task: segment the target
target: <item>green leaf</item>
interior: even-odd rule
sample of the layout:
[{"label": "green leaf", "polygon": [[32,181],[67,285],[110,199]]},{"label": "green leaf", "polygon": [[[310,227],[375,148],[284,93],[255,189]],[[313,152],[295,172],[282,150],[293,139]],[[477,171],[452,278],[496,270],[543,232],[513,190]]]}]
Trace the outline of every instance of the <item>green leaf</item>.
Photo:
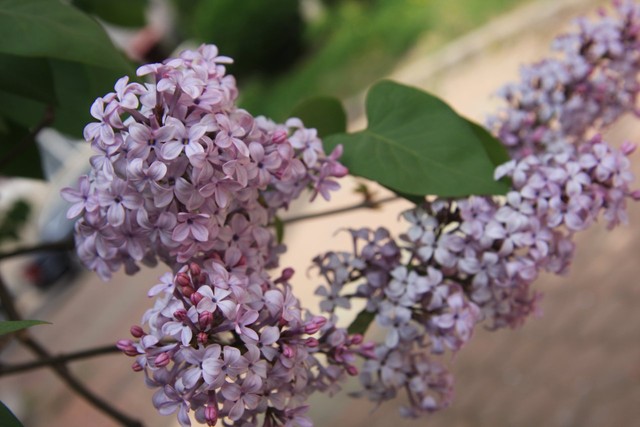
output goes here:
[{"label": "green leaf", "polygon": [[90,114],[90,107],[96,98],[112,91],[116,80],[122,75],[117,71],[73,62],[57,60],[50,60],[53,75],[56,93],[59,100],[59,107],[55,112],[54,127],[65,134],[76,137],[81,137],[85,125],[94,120]]},{"label": "green leaf", "polygon": [[373,321],[375,317],[375,312],[370,312],[365,309],[363,309],[349,326],[347,330],[349,334],[360,334],[364,335],[370,325]]},{"label": "green leaf", "polygon": [[23,427],[23,425],[5,404],[0,400],[0,426],[5,427]]},{"label": "green leaf", "polygon": [[437,97],[416,89],[389,81],[384,81],[373,86],[368,94],[366,104],[368,123],[367,129],[353,134],[336,134],[325,139],[325,150],[330,151],[338,144],[343,144],[344,152],[341,162],[347,166],[351,174],[374,180],[395,191],[412,195],[436,195],[444,197],[459,197],[472,195],[505,194],[509,186],[493,179],[494,165],[484,147],[484,143],[472,130],[467,121]]},{"label": "green leaf", "polygon": [[34,127],[43,119],[46,109],[46,104],[32,100],[21,96],[0,91],[0,116],[4,116],[5,120],[11,121],[27,129]]},{"label": "green leaf", "polygon": [[0,321],[0,335],[3,335],[16,332],[36,325],[46,324],[50,324],[50,322],[43,321],[37,320],[20,320],[16,321]]},{"label": "green leaf", "polygon": [[124,27],[143,27],[146,23],[146,18],[145,14],[148,3],[148,0],[72,0],[74,5],[87,13],[95,15],[107,22]]},{"label": "green leaf", "polygon": [[117,51],[106,33],[98,23],[77,9],[57,0],[0,0],[0,53],[29,57],[62,59],[102,67],[129,71],[129,65],[122,55]]},{"label": "green leaf", "polygon": [[0,90],[18,95],[34,100],[50,104],[55,104],[56,100],[51,71],[47,60],[42,58],[31,58],[4,54],[0,53]]},{"label": "green leaf", "polygon": [[467,123],[471,128],[471,129],[481,142],[489,158],[495,166],[498,166],[509,161],[510,159],[509,155],[503,144],[482,126],[467,119]]},{"label": "green leaf", "polygon": [[16,176],[37,179],[44,179],[44,175],[39,150],[35,141],[29,141],[30,135],[29,129],[23,126],[16,124],[8,119],[5,123],[8,129],[4,132],[0,133],[0,161],[6,158],[11,159],[5,164],[0,165],[0,176]]},{"label": "green leaf", "polygon": [[313,128],[317,129],[318,134],[322,139],[333,134],[342,133],[346,132],[347,121],[346,114],[341,102],[338,99],[330,97],[314,97],[306,100],[296,106],[290,116],[301,118],[306,128]]},{"label": "green leaf", "polygon": [[12,241],[19,240],[21,231],[26,224],[31,212],[31,205],[26,201],[22,199],[18,199],[5,213],[0,214],[2,218],[0,221],[0,245],[8,241]]}]

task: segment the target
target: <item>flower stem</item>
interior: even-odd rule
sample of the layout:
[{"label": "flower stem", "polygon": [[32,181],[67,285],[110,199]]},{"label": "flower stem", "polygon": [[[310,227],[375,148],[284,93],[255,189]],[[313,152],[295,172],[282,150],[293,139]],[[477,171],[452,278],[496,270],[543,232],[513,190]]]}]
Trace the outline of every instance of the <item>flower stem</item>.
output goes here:
[{"label": "flower stem", "polygon": [[0,376],[15,374],[56,364],[66,363],[77,360],[84,359],[114,353],[122,353],[115,345],[109,345],[107,346],[97,347],[85,350],[43,358],[34,361],[11,365],[0,364]]},{"label": "flower stem", "polygon": [[365,208],[368,209],[376,209],[382,204],[401,199],[400,196],[395,195],[377,200],[366,200],[357,204],[341,208],[320,212],[289,217],[282,220],[282,224],[290,224],[296,222],[328,216],[339,214],[351,211]]},{"label": "flower stem", "polygon": [[62,241],[38,244],[33,246],[22,247],[6,252],[0,252],[0,260],[11,257],[33,253],[37,252],[54,251],[60,251],[71,250],[74,248],[74,244],[73,240],[66,240]]}]

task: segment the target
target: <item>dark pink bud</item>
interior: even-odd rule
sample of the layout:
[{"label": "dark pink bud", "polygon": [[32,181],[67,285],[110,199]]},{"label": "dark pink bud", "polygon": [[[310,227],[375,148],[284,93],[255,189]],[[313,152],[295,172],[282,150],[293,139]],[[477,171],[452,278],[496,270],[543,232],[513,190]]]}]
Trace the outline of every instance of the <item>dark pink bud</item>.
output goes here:
[{"label": "dark pink bud", "polygon": [[204,411],[205,419],[205,420],[209,426],[213,426],[217,423],[218,417],[218,410],[216,406],[206,406]]},{"label": "dark pink bud", "polygon": [[191,285],[191,280],[187,274],[183,273],[179,273],[176,277],[176,283],[182,287],[186,287]]},{"label": "dark pink bud", "polygon": [[137,362],[136,362],[132,364],[132,370],[135,372],[141,372],[143,369],[142,365],[141,365]]},{"label": "dark pink bud", "polygon": [[182,309],[181,309],[174,311],[173,315],[176,320],[183,322],[187,319],[187,314],[186,310]]},{"label": "dark pink bud", "polygon": [[634,200],[639,201],[640,199],[640,190],[635,190],[630,193],[630,195]]},{"label": "dark pink bud", "polygon": [[206,311],[199,314],[199,320],[198,318],[199,325],[201,329],[205,329],[212,324],[213,320],[213,314],[210,312]]},{"label": "dark pink bud", "polygon": [[200,276],[201,270],[200,266],[197,263],[193,262],[191,264],[190,262],[189,268],[192,275],[194,277]]},{"label": "dark pink bud", "polygon": [[314,348],[318,347],[319,343],[319,342],[316,338],[310,337],[308,338],[307,338],[305,342],[306,346],[310,348]]},{"label": "dark pink bud", "polygon": [[331,175],[337,178],[340,178],[346,176],[349,172],[348,168],[341,164],[341,163],[336,162],[332,164],[331,165]]},{"label": "dark pink bud", "polygon": [[355,334],[350,336],[350,343],[354,345],[358,345],[362,343],[363,341],[363,335],[359,334]]},{"label": "dark pink bud", "polygon": [[205,345],[208,343],[208,338],[209,340],[208,334],[205,332],[199,332],[197,336],[197,341],[202,344]]},{"label": "dark pink bud", "polygon": [[116,343],[116,347],[124,353],[125,355],[130,356],[136,356],[139,354],[135,347],[134,346],[132,341],[130,340],[120,340]]},{"label": "dark pink bud", "polygon": [[295,273],[295,271],[292,267],[288,267],[283,270],[281,275],[281,279],[286,280],[284,281],[291,279]]},{"label": "dark pink bud", "polygon": [[136,338],[140,338],[144,336],[145,334],[144,330],[139,326],[138,325],[134,325],[130,328],[130,332],[132,336]]},{"label": "dark pink bud", "polygon": [[320,328],[320,327],[317,323],[311,322],[304,326],[304,329],[305,333],[310,334],[315,334]]},{"label": "dark pink bud", "polygon": [[286,344],[284,344],[283,347],[283,353],[284,357],[289,358],[293,358],[295,354],[295,352],[293,348]]},{"label": "dark pink bud", "polygon": [[185,286],[181,288],[182,293],[187,297],[189,297],[195,292],[193,288],[190,286]]},{"label": "dark pink bud", "polygon": [[325,317],[321,316],[314,316],[312,321],[319,325],[319,327],[323,327],[326,324],[327,320]]},{"label": "dark pink bud", "polygon": [[197,305],[202,299],[203,297],[200,293],[196,292],[190,295],[190,299],[193,305]]},{"label": "dark pink bud", "polygon": [[157,367],[162,367],[166,366],[170,363],[171,359],[171,358],[168,353],[164,352],[160,354],[155,358],[154,362]]},{"label": "dark pink bud", "polygon": [[635,144],[629,141],[626,141],[622,143],[621,147],[621,151],[627,156],[631,154],[636,150],[637,146],[637,144]]},{"label": "dark pink bud", "polygon": [[359,352],[361,356],[370,359],[377,359],[375,352],[375,343],[371,342],[367,342],[360,346]]},{"label": "dark pink bud", "polygon": [[293,277],[295,270],[292,268],[288,267],[283,270],[281,276],[275,280],[275,283],[285,283]]},{"label": "dark pink bud", "polygon": [[284,130],[280,129],[275,131],[272,136],[272,141],[277,144],[284,143],[287,139],[287,132]]},{"label": "dark pink bud", "polygon": [[352,376],[354,376],[358,375],[358,370],[356,366],[352,365],[347,365],[346,368],[348,374]]}]

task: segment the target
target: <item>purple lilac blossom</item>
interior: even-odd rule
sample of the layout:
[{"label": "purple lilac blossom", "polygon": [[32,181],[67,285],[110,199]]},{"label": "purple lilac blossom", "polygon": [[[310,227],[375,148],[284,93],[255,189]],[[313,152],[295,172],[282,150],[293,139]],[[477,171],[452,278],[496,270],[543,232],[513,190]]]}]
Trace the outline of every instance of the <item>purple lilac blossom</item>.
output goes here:
[{"label": "purple lilac blossom", "polygon": [[[120,80],[111,94],[97,100],[90,112],[99,122],[88,125],[84,134],[97,151],[90,176],[81,178],[79,190],[65,190],[64,195],[73,205],[69,216],[82,216],[77,225],[77,249],[84,262],[104,278],[123,265],[132,274],[139,262],[152,263],[159,259],[172,268],[149,293],[157,296],[155,304],[131,330],[134,340],[121,340],[117,346],[136,360],[132,369],[145,372],[147,384],[157,389],[152,402],[162,414],[177,413],[180,425],[190,425],[190,415],[206,425],[308,425],[306,398],[315,391],[335,393],[343,376],[357,374],[356,358],[365,359],[359,374],[363,389],[355,394],[379,403],[396,397],[402,389],[408,394],[408,405],[400,409],[403,416],[415,417],[449,406],[453,395],[453,377],[436,359],[441,354],[460,351],[481,321],[491,328],[516,327],[536,311],[540,295],[531,287],[540,272],[565,273],[574,253],[573,235],[601,219],[611,228],[626,221],[626,200],[640,198],[630,187],[632,180],[628,157],[635,147],[628,143],[616,150],[599,137],[602,129],[636,106],[640,52],[640,7],[628,1],[618,1],[613,16],[604,14],[599,21],[579,21],[577,32],[559,37],[554,45],[561,55],[523,69],[521,82],[505,87],[501,93],[507,104],[487,125],[508,148],[512,160],[497,168],[496,179],[509,177],[513,188],[503,197],[472,197],[457,200],[432,199],[403,214],[409,227],[396,241],[385,228],[352,230],[353,252],[329,252],[313,260],[326,283],[318,288],[324,317],[304,313],[289,284],[294,272],[287,268],[274,280],[266,270],[276,267],[279,248],[269,227],[278,208],[285,208],[308,187],[327,198],[347,170],[337,162],[340,148],[326,157],[316,133],[292,118],[282,126],[234,107],[237,92],[233,78],[225,74],[226,57],[220,57],[214,46],[204,46],[163,63],[140,67],[139,75],[150,75],[154,82],[143,85]],[[336,327],[337,309],[351,308],[351,299],[364,299],[365,310],[386,333],[381,343],[364,343],[362,336]]]},{"label": "purple lilac blossom", "polygon": [[326,283],[317,289],[322,298],[320,309],[331,316],[337,306],[349,306],[351,299],[365,299],[367,310],[384,332],[384,339],[372,349],[376,356],[365,362],[360,375],[363,390],[359,393],[378,403],[394,398],[404,388],[410,404],[400,410],[403,416],[415,417],[450,405],[453,381],[442,365],[427,356],[458,351],[471,338],[474,327],[482,321],[490,328],[517,327],[536,310],[541,295],[531,288],[540,271],[564,274],[571,264],[575,247],[573,236],[601,219],[609,229],[627,222],[626,201],[640,199],[640,192],[631,190],[633,178],[628,157],[636,147],[628,142],[616,149],[602,140],[601,131],[626,112],[636,113],[640,64],[640,6],[629,1],[615,1],[612,16],[602,12],[599,21],[579,20],[577,32],[560,36],[553,45],[560,55],[522,69],[520,82],[508,85],[500,92],[507,105],[488,121],[488,127],[506,146],[512,159],[495,170],[495,179],[508,178],[513,185],[504,197],[471,197],[456,200],[431,198],[403,215],[409,226],[397,241],[385,230],[352,229],[353,252],[330,252],[314,260]]},{"label": "purple lilac blossom", "polygon": [[335,391],[340,378],[358,373],[354,363],[356,353],[363,353],[361,336],[348,334],[326,318],[303,312],[289,285],[294,270],[285,268],[280,277],[273,279],[266,269],[276,267],[280,248],[272,228],[277,209],[285,208],[307,188],[326,198],[339,186],[335,180],[348,172],[338,161],[341,148],[326,156],[315,130],[305,129],[300,119],[290,119],[283,126],[235,107],[237,93],[233,76],[226,75],[224,66],[230,59],[218,55],[216,46],[206,45],[160,64],[145,65],[138,70],[139,76],[150,76],[149,84],[130,83],[125,76],[115,84],[116,91],[96,100],[90,112],[100,122],[87,125],[84,134],[96,152],[89,175],[79,179],[79,189],[63,189],[63,197],[72,203],[68,217],[80,217],[76,224],[76,243],[81,260],[106,280],[123,265],[129,275],[137,272],[138,263],[153,264],[160,260],[171,268],[148,293],[156,299],[155,304],[131,330],[134,340],[121,340],[117,347],[134,359],[133,371],[143,371],[148,385],[157,389],[152,401],[161,414],[176,413],[180,425],[190,425],[192,418],[207,424],[257,425],[259,419],[267,425],[309,425],[304,402],[313,391]]}]

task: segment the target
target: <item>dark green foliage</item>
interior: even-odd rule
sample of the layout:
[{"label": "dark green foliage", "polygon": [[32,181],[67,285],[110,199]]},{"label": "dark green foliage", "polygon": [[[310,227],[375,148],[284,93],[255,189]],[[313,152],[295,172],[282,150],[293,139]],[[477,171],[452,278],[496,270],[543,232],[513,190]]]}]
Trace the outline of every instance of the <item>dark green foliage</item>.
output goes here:
[{"label": "dark green foliage", "polygon": [[[45,324],[49,324],[49,322],[37,320],[17,320],[13,321],[0,321],[0,336],[11,333],[17,332],[21,330],[26,329],[33,326]],[[4,427],[4,424],[1,425]]]},{"label": "dark green foliage", "polygon": [[488,134],[473,128],[469,121],[460,116],[440,99],[420,90],[389,81],[384,81],[373,86],[367,96],[366,107],[368,122],[368,129],[352,134],[337,134],[325,139],[325,150],[332,150],[338,143],[344,146],[344,154],[341,160],[352,174],[374,180],[393,190],[410,195],[436,195],[446,197],[458,197],[472,195],[504,194],[508,189],[507,184],[493,180],[493,172],[504,150],[499,142]]},{"label": "dark green foliage", "polygon": [[3,216],[0,220],[0,243],[4,243],[8,241],[15,241],[19,240],[19,233],[26,223],[31,212],[31,208],[30,204],[23,200],[17,200],[3,215]]},{"label": "dark green foliage", "polygon": [[124,27],[141,27],[145,25],[146,21],[145,12],[148,5],[148,0],[72,0],[72,4],[89,14],[95,15],[101,19],[109,23]]},{"label": "dark green foliage", "polygon": [[301,119],[307,128],[314,128],[318,131],[318,135],[323,138],[333,134],[346,132],[347,122],[346,113],[341,102],[337,98],[327,97],[314,97],[306,100],[299,104],[291,113],[291,117],[296,117]]},{"label": "dark green foliage", "polygon": [[180,27],[185,38],[194,38],[198,41],[217,45],[222,55],[233,57],[235,63],[228,68],[237,77],[259,74],[272,75],[288,68],[303,52],[303,39],[304,23],[300,13],[298,0],[279,0],[275,1],[249,0],[174,0],[181,23]]},{"label": "dark green foliage", "polygon": [[5,427],[23,427],[23,425],[3,402],[0,401],[0,426]]}]

